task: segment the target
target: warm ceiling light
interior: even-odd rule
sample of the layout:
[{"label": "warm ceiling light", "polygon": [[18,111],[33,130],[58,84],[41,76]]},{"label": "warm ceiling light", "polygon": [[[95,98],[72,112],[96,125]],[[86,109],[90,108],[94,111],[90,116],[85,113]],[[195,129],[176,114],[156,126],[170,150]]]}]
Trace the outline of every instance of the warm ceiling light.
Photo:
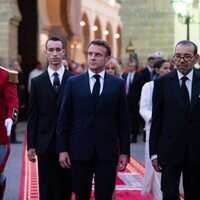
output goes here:
[{"label": "warm ceiling light", "polygon": [[86,22],[85,24],[85,21],[81,21],[80,24],[80,26],[83,26],[81,27],[85,26]]},{"label": "warm ceiling light", "polygon": [[109,31],[108,30],[104,30],[103,33],[104,35],[108,35],[109,33]]},{"label": "warm ceiling light", "polygon": [[116,33],[115,32],[114,37],[118,39],[119,37],[120,39],[120,34],[118,33]]},{"label": "warm ceiling light", "polygon": [[95,24],[92,28],[93,31],[97,31],[98,29],[98,28]]}]

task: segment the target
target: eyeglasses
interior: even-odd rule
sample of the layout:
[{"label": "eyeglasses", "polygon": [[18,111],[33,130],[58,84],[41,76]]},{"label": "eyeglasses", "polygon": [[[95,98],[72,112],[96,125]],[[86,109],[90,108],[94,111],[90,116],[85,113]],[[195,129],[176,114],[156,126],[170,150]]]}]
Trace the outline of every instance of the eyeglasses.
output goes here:
[{"label": "eyeglasses", "polygon": [[178,54],[175,54],[173,57],[174,61],[179,62],[180,62],[182,58],[185,62],[188,62],[192,60],[192,58],[196,55],[192,56],[188,54],[187,56],[187,54],[182,56]]}]

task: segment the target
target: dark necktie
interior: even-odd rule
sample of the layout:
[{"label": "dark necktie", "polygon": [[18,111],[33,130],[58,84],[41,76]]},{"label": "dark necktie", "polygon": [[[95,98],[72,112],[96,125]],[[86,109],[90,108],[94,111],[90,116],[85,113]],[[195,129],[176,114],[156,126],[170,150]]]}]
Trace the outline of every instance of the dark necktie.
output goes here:
[{"label": "dark necktie", "polygon": [[128,73],[127,79],[126,92],[127,96],[129,93],[130,87],[132,83],[131,76],[132,78],[132,74],[130,73]]},{"label": "dark necktie", "polygon": [[56,72],[52,75],[54,75],[53,86],[55,92],[58,93],[60,85],[60,81],[58,75],[58,73]]},{"label": "dark necktie", "polygon": [[96,79],[96,81],[93,88],[92,95],[94,102],[97,103],[97,102],[99,98],[98,99],[100,92],[100,75],[96,75],[92,76]]},{"label": "dark necktie", "polygon": [[186,114],[188,113],[190,105],[190,101],[189,94],[187,87],[185,83],[188,79],[188,77],[184,76],[180,79],[182,80],[181,89],[183,97],[183,101]]}]

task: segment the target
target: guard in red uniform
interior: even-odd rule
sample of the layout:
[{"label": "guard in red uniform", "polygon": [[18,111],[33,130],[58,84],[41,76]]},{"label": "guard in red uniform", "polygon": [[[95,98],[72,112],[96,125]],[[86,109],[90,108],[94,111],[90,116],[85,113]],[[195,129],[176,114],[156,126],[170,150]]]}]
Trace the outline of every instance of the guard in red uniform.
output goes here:
[{"label": "guard in red uniform", "polygon": [[5,187],[6,182],[6,178],[4,175],[4,170],[10,151],[10,139],[9,137],[11,132],[12,124],[16,122],[18,114],[18,101],[16,84],[18,81],[18,77],[17,79],[18,73],[15,71],[9,70],[5,68],[1,67],[0,68],[0,200],[4,199],[3,198]]}]

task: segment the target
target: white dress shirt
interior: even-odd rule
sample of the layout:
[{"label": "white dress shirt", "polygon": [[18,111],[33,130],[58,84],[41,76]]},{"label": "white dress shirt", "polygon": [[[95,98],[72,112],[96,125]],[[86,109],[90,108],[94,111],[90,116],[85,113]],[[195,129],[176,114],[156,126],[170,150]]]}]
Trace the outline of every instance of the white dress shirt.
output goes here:
[{"label": "white dress shirt", "polygon": [[54,74],[56,72],[58,73],[59,81],[60,79],[60,84],[61,84],[63,76],[65,69],[66,68],[62,65],[57,71],[54,71],[53,69],[48,66],[48,69],[47,69],[51,83],[53,86]]},{"label": "white dress shirt", "polygon": [[[193,70],[188,74],[185,76],[188,78],[185,83],[188,90],[190,101],[191,101],[192,86],[193,74]],[[182,82],[181,78],[184,76],[184,75],[177,70],[178,77],[180,86],[181,86]]]},{"label": "white dress shirt", "polygon": [[[92,93],[94,85],[96,81],[96,79],[92,76],[96,75],[96,74],[89,69],[88,68],[89,80],[90,89],[91,93]],[[101,75],[100,76],[100,95],[102,93],[103,89],[104,82],[105,70],[101,72],[97,75]]]}]

